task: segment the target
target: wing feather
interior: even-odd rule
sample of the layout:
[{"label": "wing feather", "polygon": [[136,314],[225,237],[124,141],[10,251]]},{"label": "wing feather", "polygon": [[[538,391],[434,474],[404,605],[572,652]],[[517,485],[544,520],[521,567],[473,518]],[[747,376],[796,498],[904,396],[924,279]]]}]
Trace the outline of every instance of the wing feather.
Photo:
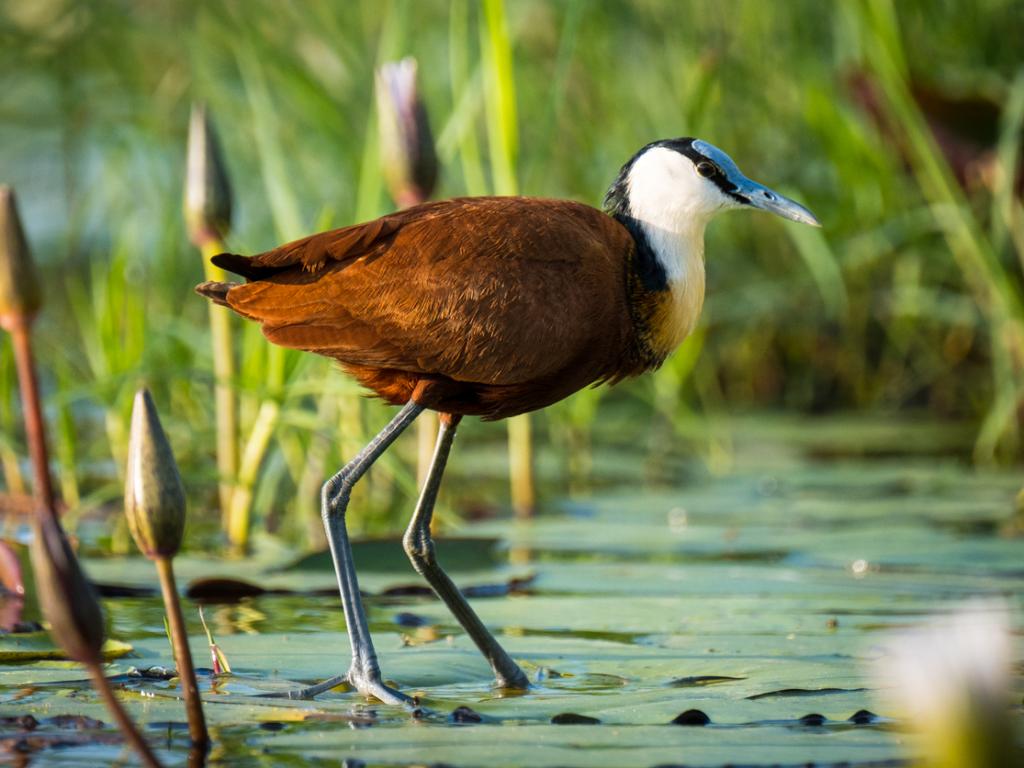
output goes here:
[{"label": "wing feather", "polygon": [[446,376],[455,380],[504,385],[540,379],[553,374],[591,346],[620,342],[626,310],[624,261],[632,240],[620,224],[593,208],[572,202],[529,198],[463,198],[419,206],[363,225],[337,230],[290,243],[249,260],[247,272],[262,276],[230,290],[227,301],[237,312],[260,321],[267,338],[280,345],[317,352],[350,364]]}]

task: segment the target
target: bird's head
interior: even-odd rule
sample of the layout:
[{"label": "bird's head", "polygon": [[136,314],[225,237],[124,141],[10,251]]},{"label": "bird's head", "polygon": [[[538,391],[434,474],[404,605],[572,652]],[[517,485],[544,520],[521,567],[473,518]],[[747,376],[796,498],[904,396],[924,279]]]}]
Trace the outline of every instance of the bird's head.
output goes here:
[{"label": "bird's head", "polygon": [[815,216],[804,206],[746,177],[726,153],[705,141],[690,138],[656,141],[642,148],[622,169],[605,198],[605,208],[610,213],[628,216],[639,222],[679,232],[702,228],[712,217],[725,210],[745,208],[761,209],[791,220],[815,226],[821,226]]}]

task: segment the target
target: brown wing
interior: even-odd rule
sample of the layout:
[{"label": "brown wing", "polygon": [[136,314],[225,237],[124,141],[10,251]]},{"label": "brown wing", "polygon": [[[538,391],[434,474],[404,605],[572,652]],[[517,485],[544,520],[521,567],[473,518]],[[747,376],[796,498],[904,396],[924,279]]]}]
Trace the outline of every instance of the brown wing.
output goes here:
[{"label": "brown wing", "polygon": [[626,230],[608,216],[590,207],[566,201],[525,198],[464,198],[423,205],[366,224],[312,236],[247,260],[220,264],[255,280],[230,290],[226,300],[237,312],[261,322],[267,339],[284,346],[317,352],[351,364],[441,375],[460,381],[508,385],[550,377],[589,353],[599,356],[604,348],[621,346],[629,327],[625,298],[625,259],[632,242]]}]

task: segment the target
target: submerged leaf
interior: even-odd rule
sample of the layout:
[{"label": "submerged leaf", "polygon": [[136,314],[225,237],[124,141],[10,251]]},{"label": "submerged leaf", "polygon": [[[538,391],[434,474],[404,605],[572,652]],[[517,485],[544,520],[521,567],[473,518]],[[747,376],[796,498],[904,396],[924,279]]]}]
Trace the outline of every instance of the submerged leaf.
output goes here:
[{"label": "submerged leaf", "polygon": [[[12,634],[0,634],[0,663],[7,663],[46,660],[59,660],[69,658],[66,652],[54,644],[48,632],[39,632]],[[100,654],[105,661],[123,657],[133,652],[133,645],[114,639],[108,639],[101,645]]]}]

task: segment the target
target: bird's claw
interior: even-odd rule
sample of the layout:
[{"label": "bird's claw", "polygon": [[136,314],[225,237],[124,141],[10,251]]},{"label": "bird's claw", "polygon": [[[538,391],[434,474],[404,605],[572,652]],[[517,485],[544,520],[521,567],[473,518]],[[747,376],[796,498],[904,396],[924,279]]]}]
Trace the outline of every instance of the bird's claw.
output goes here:
[{"label": "bird's claw", "polygon": [[366,698],[374,698],[384,704],[402,706],[412,711],[417,711],[419,707],[415,699],[383,683],[378,675],[369,675],[351,670],[346,678],[350,685]]},{"label": "bird's claw", "polygon": [[291,690],[283,693],[262,694],[267,697],[285,698],[291,700],[309,700],[348,681],[348,676],[335,676],[321,682],[305,688]]},{"label": "bird's claw", "polygon": [[417,715],[426,713],[415,699],[383,683],[379,676],[367,675],[351,671],[346,675],[333,677],[311,686],[280,693],[262,694],[267,697],[284,698],[291,700],[309,700],[342,684],[346,683],[365,697],[377,699],[383,704],[401,706]]}]

